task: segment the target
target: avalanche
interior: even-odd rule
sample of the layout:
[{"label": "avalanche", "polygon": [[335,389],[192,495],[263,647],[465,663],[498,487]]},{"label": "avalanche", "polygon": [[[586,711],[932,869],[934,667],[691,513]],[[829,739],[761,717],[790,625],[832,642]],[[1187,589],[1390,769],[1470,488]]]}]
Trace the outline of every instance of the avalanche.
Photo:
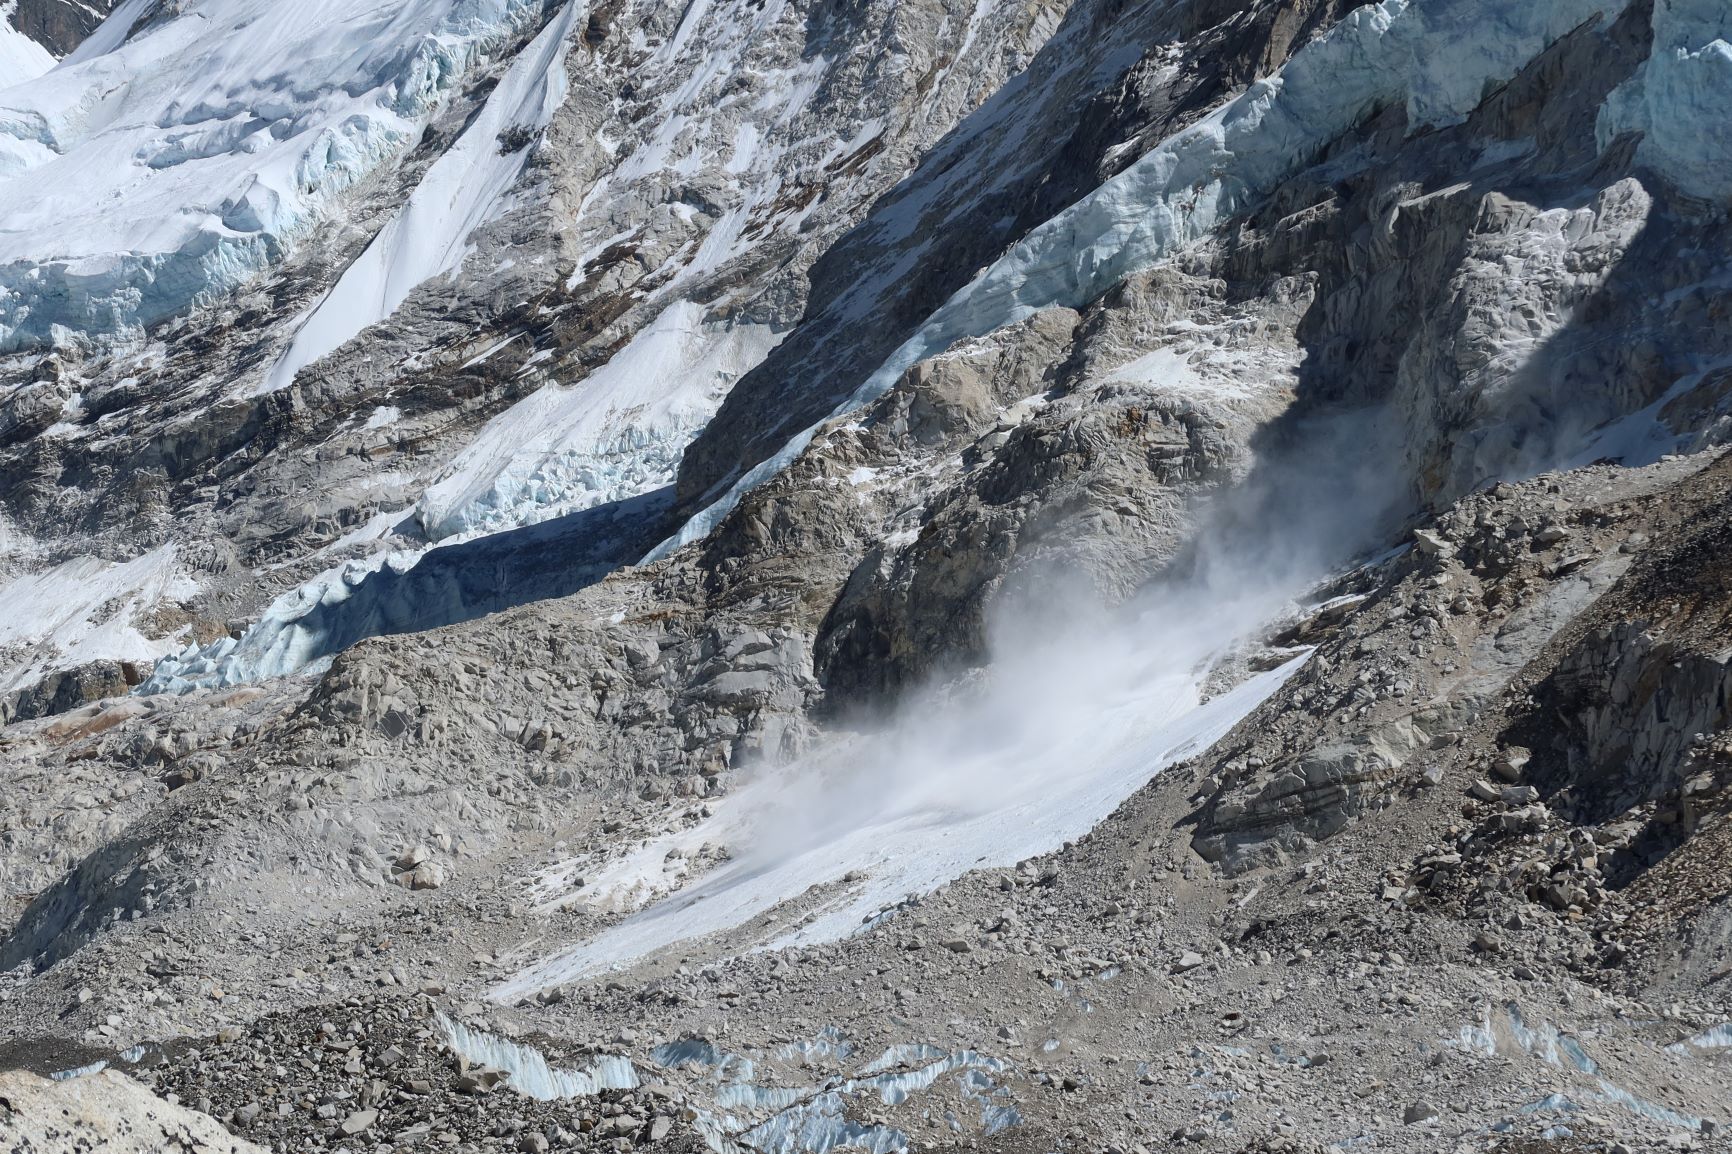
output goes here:
[{"label": "avalanche", "polygon": [[[982,701],[927,712],[891,735],[768,771],[719,803],[712,820],[646,844],[610,872],[582,863],[585,899],[605,902],[617,888],[655,896],[646,873],[677,848],[689,855],[705,842],[741,847],[738,859],[574,949],[546,958],[502,983],[491,996],[506,1003],[601,969],[625,965],[664,947],[735,929],[818,886],[837,885],[797,924],[773,927],[744,947],[806,945],[843,938],[909,894],[924,894],[973,869],[1005,867],[1087,832],[1161,769],[1208,748],[1302,667],[1303,656],[1205,703],[1198,694],[1211,657],[1222,642],[1222,615],[1200,609],[1175,628],[1146,617],[1142,627],[1063,653],[1042,650],[1025,669],[996,664],[993,687]],[[541,894],[551,908],[572,895],[544,885]],[[1258,605],[1244,620],[1259,620],[1266,607]]]}]

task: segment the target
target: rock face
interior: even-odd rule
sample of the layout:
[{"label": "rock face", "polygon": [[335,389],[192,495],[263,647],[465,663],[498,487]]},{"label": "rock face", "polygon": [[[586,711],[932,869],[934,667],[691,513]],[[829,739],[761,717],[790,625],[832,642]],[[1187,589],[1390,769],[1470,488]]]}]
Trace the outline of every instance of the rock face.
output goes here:
[{"label": "rock face", "polygon": [[127,1076],[110,1070],[56,1082],[21,1071],[0,1072],[0,1148],[11,1154],[46,1151],[128,1154],[263,1154],[265,1147],[234,1137],[208,1116],[164,1101]]},{"label": "rock face", "polygon": [[[1724,8],[1685,0],[1234,0],[498,2],[137,4],[52,75],[0,88],[0,205],[81,223],[0,238],[0,975],[0,1070],[106,1063],[272,1148],[905,1150],[949,1139],[989,1149],[1559,1148],[1680,1148],[1717,1141],[1732,943],[1732,677],[1727,660],[1732,492],[1732,226],[1718,172]],[[17,1099],[142,1134],[196,1123],[132,1110],[142,1091],[113,1075],[42,1084],[8,1073]]]},{"label": "rock face", "polygon": [[10,13],[12,26],[59,58],[67,56],[96,29],[113,9],[119,6],[119,0],[17,0]]}]

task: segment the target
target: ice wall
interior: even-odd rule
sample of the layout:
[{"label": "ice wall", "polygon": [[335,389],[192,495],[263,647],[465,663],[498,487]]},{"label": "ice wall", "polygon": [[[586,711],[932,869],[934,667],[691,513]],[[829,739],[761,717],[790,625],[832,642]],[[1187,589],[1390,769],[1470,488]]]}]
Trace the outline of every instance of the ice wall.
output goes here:
[{"label": "ice wall", "polygon": [[[881,396],[910,366],[967,338],[978,337],[1051,306],[1080,307],[1129,274],[1157,263],[1248,207],[1379,108],[1404,103],[1411,128],[1459,123],[1478,105],[1488,87],[1507,80],[1549,45],[1599,12],[1609,19],[1622,10],[1625,0],[1382,0],[1349,13],[1323,37],[1300,50],[1288,64],[1194,126],[1162,142],[1118,176],[1038,228],[951,298],[831,415],[836,417]],[[812,426],[737,481],[723,497],[700,512],[646,558],[651,561],[707,534],[745,494],[795,459],[820,427]]]},{"label": "ice wall", "polygon": [[1732,42],[1732,5],[1723,0],[1656,0],[1653,18],[1654,41],[1651,55],[1636,74],[1613,92],[1600,112],[1596,131],[1602,150],[1622,133],[1637,132],[1644,134],[1636,156],[1689,194],[1718,201],[1732,200]]},{"label": "ice wall", "polygon": [[97,337],[136,330],[241,282],[284,255],[333,197],[413,144],[427,118],[478,60],[539,17],[540,0],[189,0],[126,38],[141,4],[124,4],[68,62],[32,80],[0,91],[0,351],[45,342],[59,325]]},{"label": "ice wall", "polygon": [[290,385],[297,371],[343,344],[368,326],[391,315],[417,285],[458,268],[468,249],[467,239],[474,229],[497,214],[502,199],[516,182],[532,149],[527,145],[510,152],[501,151],[500,134],[514,128],[536,132],[547,126],[565,97],[567,85],[564,68],[567,41],[577,21],[588,14],[588,3],[570,0],[562,13],[518,56],[477,117],[455,144],[432,165],[408,200],[303,322],[289,347],[268,376],[264,388],[272,390]]},{"label": "ice wall", "polygon": [[196,688],[232,685],[292,674],[367,637],[426,630],[470,620],[534,600],[568,596],[617,568],[621,558],[640,548],[642,526],[666,514],[669,497],[666,489],[578,511],[551,521],[421,549],[382,553],[337,567],[277,599],[238,641],[228,638],[202,649],[194,645],[161,660],[137,693],[183,692]]},{"label": "ice wall", "polygon": [[553,1068],[539,1050],[470,1027],[441,1014],[437,1019],[448,1047],[469,1065],[502,1071],[509,1075],[507,1083],[513,1090],[535,1099],[546,1101],[592,1096],[604,1089],[635,1089],[640,1083],[635,1069],[627,1057],[612,1055],[599,1055],[583,1070]]}]

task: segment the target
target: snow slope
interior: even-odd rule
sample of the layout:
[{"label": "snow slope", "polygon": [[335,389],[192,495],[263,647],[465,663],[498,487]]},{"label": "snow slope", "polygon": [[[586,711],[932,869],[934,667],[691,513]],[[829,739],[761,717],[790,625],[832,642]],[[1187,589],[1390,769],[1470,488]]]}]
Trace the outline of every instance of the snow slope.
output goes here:
[{"label": "snow slope", "polygon": [[703,306],[684,301],[671,305],[605,364],[574,386],[547,385],[492,421],[453,462],[447,475],[425,493],[416,512],[431,539],[534,523],[581,508],[642,493],[671,482],[686,444],[713,414],[733,382],[762,360],[779,338],[767,325],[705,325]]},{"label": "snow slope", "polygon": [[0,91],[32,79],[50,70],[56,63],[52,53],[15,28],[11,18],[16,7],[16,0],[0,4]]},{"label": "snow slope", "polygon": [[454,271],[465,257],[469,233],[496,214],[502,198],[516,182],[531,151],[529,146],[503,152],[499,136],[510,128],[538,131],[547,126],[566,95],[565,61],[567,41],[577,21],[587,15],[588,5],[572,0],[517,59],[459,140],[432,165],[408,200],[303,322],[291,344],[265,381],[266,391],[289,386],[299,369],[330,352],[368,326],[391,315],[414,287],[433,277]]},{"label": "snow slope", "polygon": [[47,341],[58,324],[98,339],[170,316],[207,295],[234,286],[282,256],[333,197],[413,144],[425,119],[480,58],[537,17],[541,0],[191,0],[123,36],[143,7],[129,2],[61,67],[0,93],[0,351]]},{"label": "snow slope", "polygon": [[495,988],[491,997],[507,1003],[544,988],[636,960],[664,947],[735,929],[818,886],[837,886],[795,924],[771,926],[746,947],[809,944],[842,938],[912,894],[923,894],[973,869],[1005,867],[1086,833],[1157,772],[1209,748],[1303,665],[1303,656],[1204,703],[1198,691],[1216,652],[1250,622],[1264,620],[1271,609],[1259,594],[1236,599],[1211,590],[1151,608],[1135,622],[1108,627],[1097,637],[1083,631],[995,659],[991,685],[979,699],[918,705],[889,731],[762,774],[714,805],[714,816],[696,827],[663,836],[606,865],[581,858],[548,868],[531,888],[545,909],[576,899],[607,909],[631,908],[678,885],[665,859],[676,848],[675,864],[694,857],[703,843],[726,844],[735,860],[572,950],[545,959]]},{"label": "snow slope", "polygon": [[1732,105],[1732,7],[1721,0],[1656,0],[1653,19],[1654,44],[1650,58],[1632,78],[1613,92],[1601,111],[1596,130],[1602,150],[1623,132],[1642,132],[1637,158],[1665,175],[1688,194],[1721,201],[1732,200],[1732,123],[1726,112]]},{"label": "snow slope", "polygon": [[19,577],[0,588],[0,655],[0,693],[31,685],[51,670],[69,668],[98,660],[134,661],[147,665],[173,648],[173,639],[152,640],[141,634],[134,618],[166,601],[194,596],[198,588],[176,567],[174,546],[166,545],[130,561],[117,564],[89,556],[71,559],[41,573]]},{"label": "snow slope", "polygon": [[[1280,69],[1192,127],[1162,142],[1123,172],[1031,233],[937,310],[831,417],[840,416],[884,394],[909,367],[965,338],[978,337],[1052,306],[1080,307],[1126,276],[1162,260],[1242,211],[1379,108],[1404,103],[1412,129],[1460,123],[1493,84],[1507,80],[1542,50],[1598,13],[1610,18],[1624,7],[1621,0],[1384,0],[1356,9]],[[822,422],[799,433],[780,452],[760,463],[647,557],[651,561],[707,534],[749,491],[785,467],[808,445]]]}]

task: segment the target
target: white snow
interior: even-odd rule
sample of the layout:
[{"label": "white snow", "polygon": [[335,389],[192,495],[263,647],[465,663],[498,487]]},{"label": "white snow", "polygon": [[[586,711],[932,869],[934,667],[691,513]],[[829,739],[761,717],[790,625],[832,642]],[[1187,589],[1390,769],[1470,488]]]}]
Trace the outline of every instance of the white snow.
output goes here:
[{"label": "white snow", "polygon": [[50,70],[56,62],[54,56],[45,48],[18,30],[11,21],[16,7],[16,0],[0,3],[0,91],[34,78]]},{"label": "white snow", "polygon": [[1270,364],[1278,358],[1250,343],[1231,348],[1200,344],[1196,345],[1165,346],[1151,350],[1106,375],[1105,381],[1157,386],[1164,396],[1214,405],[1257,399],[1268,391],[1267,382],[1292,375],[1289,364]]},{"label": "white snow", "polygon": [[476,118],[458,141],[431,166],[407,201],[302,323],[292,342],[264,382],[265,392],[290,385],[299,369],[334,350],[368,326],[391,315],[415,287],[432,278],[455,271],[469,250],[467,240],[474,229],[497,215],[502,199],[517,181],[532,150],[528,147],[501,154],[500,134],[514,128],[533,133],[546,127],[566,96],[565,64],[567,41],[577,21],[587,16],[588,4],[570,0],[564,9],[515,60]]},{"label": "white snow", "polygon": [[395,406],[377,406],[365,423],[364,428],[368,430],[374,430],[391,426],[397,423],[402,418],[401,410]]},{"label": "white snow", "polygon": [[198,587],[178,569],[172,543],[121,564],[87,556],[71,559],[39,573],[19,577],[0,587],[0,652],[7,657],[0,665],[0,693],[32,684],[48,672],[99,660],[134,661],[147,665],[173,648],[172,641],[147,639],[135,625],[135,617],[166,601],[192,597]]},{"label": "white snow", "polygon": [[610,360],[574,386],[548,384],[490,422],[423,497],[416,513],[431,539],[518,526],[652,490],[671,482],[686,445],[711,417],[732,385],[767,355],[781,337],[767,326],[706,324],[703,306],[683,301],[669,306]]},{"label": "white snow", "polygon": [[1723,0],[1656,0],[1652,24],[1654,40],[1650,57],[1631,78],[1612,93],[1601,110],[1596,130],[1602,150],[1623,132],[1643,133],[1637,158],[1666,176],[1688,194],[1721,201],[1732,199],[1732,77],[1732,7]]},{"label": "white snow", "polygon": [[0,349],[48,340],[56,323],[93,336],[132,331],[240,282],[283,256],[334,196],[406,149],[446,94],[482,56],[529,23],[541,8],[537,0],[190,0],[126,35],[147,6],[131,0],[61,66],[0,92]]},{"label": "white snow", "polygon": [[[1551,43],[1597,13],[1615,16],[1624,0],[1384,0],[1356,9],[1286,65],[1192,127],[1164,141],[1112,180],[1038,228],[952,297],[834,412],[836,417],[882,396],[908,368],[964,339],[978,337],[1051,306],[1080,307],[1132,272],[1154,265],[1247,207],[1380,107],[1405,102],[1411,128],[1460,123],[1478,103],[1489,85],[1507,79]],[[808,445],[820,425],[813,425],[735,482],[728,492],[644,558],[651,561],[705,535],[751,490],[791,462]]]},{"label": "white snow", "polygon": [[[543,960],[497,987],[490,996],[508,1003],[534,991],[639,958],[662,948],[734,929],[819,885],[835,885],[799,922],[772,927],[745,947],[806,944],[842,938],[910,894],[923,894],[973,869],[1006,866],[1084,834],[1159,770],[1208,748],[1300,668],[1303,656],[1203,704],[1198,689],[1224,622],[1262,619],[1231,600],[1218,612],[1155,615],[1094,644],[1047,648],[994,663],[992,689],[979,701],[933,703],[888,736],[860,739],[786,767],[766,770],[715,805],[711,820],[654,840],[581,892],[593,902],[624,895],[650,876],[649,862],[678,847],[691,856],[705,841],[734,847],[735,859],[577,948]],[[551,906],[564,898],[543,888],[540,895]],[[853,870],[865,880],[840,881]]]}]

